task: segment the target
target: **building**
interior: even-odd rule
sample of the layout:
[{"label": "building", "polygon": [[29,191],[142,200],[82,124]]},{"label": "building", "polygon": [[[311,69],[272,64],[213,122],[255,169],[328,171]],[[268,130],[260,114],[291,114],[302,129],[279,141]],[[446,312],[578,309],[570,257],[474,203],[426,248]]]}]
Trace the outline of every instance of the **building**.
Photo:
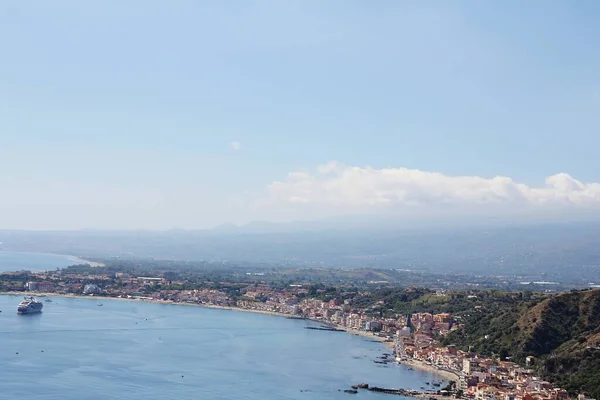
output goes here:
[{"label": "building", "polygon": [[411,330],[408,326],[404,326],[399,332],[399,336],[406,337],[410,337],[411,335]]},{"label": "building", "polygon": [[526,366],[530,366],[534,364],[535,362],[535,357],[533,356],[527,356],[525,360],[526,360]]},{"label": "building", "polygon": [[94,284],[86,284],[83,290],[83,294],[101,294],[102,291],[101,288]]},{"label": "building", "polygon": [[365,330],[374,332],[378,332],[382,330],[382,323],[379,321],[367,321],[365,325]]},{"label": "building", "polygon": [[470,375],[472,372],[472,368],[475,366],[473,361],[469,360],[470,359],[466,359],[464,360],[463,361],[463,372],[468,375]]},{"label": "building", "polygon": [[53,292],[55,287],[55,285],[51,282],[44,281],[40,282],[28,282],[26,285],[28,290],[30,291],[49,292]]}]

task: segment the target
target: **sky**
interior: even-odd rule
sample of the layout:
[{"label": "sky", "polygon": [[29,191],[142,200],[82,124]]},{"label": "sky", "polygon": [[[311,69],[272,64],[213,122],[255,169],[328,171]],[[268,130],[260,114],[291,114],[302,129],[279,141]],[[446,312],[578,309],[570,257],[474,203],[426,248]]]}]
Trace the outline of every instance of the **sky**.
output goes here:
[{"label": "sky", "polygon": [[107,0],[101,1],[55,0],[51,1],[7,1],[0,4],[0,229],[141,228],[145,229],[204,228],[235,222],[304,220],[342,215],[470,215],[537,215],[600,214],[600,24],[600,3],[594,0],[571,2],[550,0],[486,2],[458,1],[277,1]]}]

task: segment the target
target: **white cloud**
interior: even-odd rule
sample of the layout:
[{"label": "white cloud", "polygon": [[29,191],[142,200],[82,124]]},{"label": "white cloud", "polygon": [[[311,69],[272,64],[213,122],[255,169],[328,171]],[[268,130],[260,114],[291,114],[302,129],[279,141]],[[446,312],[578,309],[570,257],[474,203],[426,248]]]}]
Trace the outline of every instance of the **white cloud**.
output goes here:
[{"label": "white cloud", "polygon": [[600,206],[600,183],[583,183],[564,173],[549,176],[543,185],[536,187],[516,182],[512,178],[500,176],[489,178],[474,176],[450,176],[439,173],[403,168],[376,169],[371,167],[355,167],[332,162],[318,167],[313,171],[290,172],[284,180],[272,182],[269,186],[269,204],[303,207],[309,205],[314,210],[325,210],[343,212],[390,210],[484,210],[488,209],[527,210],[545,210],[568,207],[577,209]]},{"label": "white cloud", "polygon": [[234,151],[235,149],[236,151],[240,149],[242,145],[241,142],[237,141],[232,141],[230,144],[230,145]]}]

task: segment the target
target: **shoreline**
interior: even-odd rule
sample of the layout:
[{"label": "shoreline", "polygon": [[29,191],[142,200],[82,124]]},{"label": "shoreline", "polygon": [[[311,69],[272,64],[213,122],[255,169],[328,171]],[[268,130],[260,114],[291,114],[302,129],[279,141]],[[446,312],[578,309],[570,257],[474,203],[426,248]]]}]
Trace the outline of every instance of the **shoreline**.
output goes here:
[{"label": "shoreline", "polygon": [[135,298],[117,297],[90,295],[67,294],[47,292],[31,292],[25,291],[21,292],[13,291],[7,292],[0,292],[0,296],[35,297],[46,297],[69,298],[77,299],[98,300],[126,301],[127,302],[142,302],[166,305],[185,306],[224,310],[244,312],[288,318],[289,319],[302,319],[309,320],[313,322],[321,322],[298,316],[270,311],[247,309],[237,307],[213,305],[214,304],[204,304],[180,302],[176,302],[169,300],[165,300],[142,298]]},{"label": "shoreline", "polygon": [[396,349],[393,341],[389,341],[385,338],[375,335],[371,332],[363,331],[352,328],[350,328],[334,325],[337,328],[342,329],[349,333],[366,338],[379,342],[392,351]]},{"label": "shoreline", "polygon": [[[426,363],[420,360],[412,359],[405,359],[398,364],[402,365],[406,365],[415,369],[418,369],[424,372],[432,373],[445,380],[458,382],[461,379],[457,372],[453,372],[448,370],[437,368],[437,367]],[[394,353],[395,353],[395,342],[391,342],[382,337],[366,331],[358,330],[351,328],[338,327],[343,329],[349,333],[371,339],[379,342]]]},{"label": "shoreline", "polygon": [[65,256],[70,260],[77,263],[86,264],[90,265],[90,267],[101,267],[105,266],[105,264],[98,262],[87,260],[83,258],[77,256],[60,254],[48,253],[49,254],[64,256]]},{"label": "shoreline", "polygon": [[447,370],[438,368],[432,365],[426,363],[420,360],[412,359],[407,359],[400,362],[415,369],[418,369],[422,371],[427,372],[433,373],[439,376],[444,378],[445,380],[459,382],[460,378],[458,372],[454,372]]},{"label": "shoreline", "polygon": [[[18,254],[30,254],[52,256],[56,256],[63,257],[75,263],[84,264],[88,264],[92,267],[101,267],[105,266],[105,264],[98,262],[87,260],[78,256],[73,255],[69,254],[65,254],[42,252],[20,251],[0,250],[0,252]],[[46,269],[37,270],[34,272],[40,272],[49,271]],[[75,265],[74,263],[70,265]]]},{"label": "shoreline", "polygon": [[[30,296],[37,297],[53,297],[96,300],[128,301],[131,302],[144,302],[167,305],[197,307],[220,310],[225,310],[239,312],[252,313],[277,317],[283,317],[289,319],[302,319],[321,324],[328,324],[347,333],[367,339],[378,342],[394,353],[395,353],[395,342],[369,332],[345,327],[332,324],[326,321],[318,320],[276,312],[263,310],[247,309],[236,307],[207,304],[189,303],[166,300],[101,296],[80,295],[37,292],[33,293],[29,292],[1,292],[0,296],[15,296],[26,297]],[[440,379],[458,381],[460,377],[457,373],[451,371],[440,369],[434,366],[419,360],[411,359],[401,361],[400,365],[406,365],[419,370],[437,375]]]}]

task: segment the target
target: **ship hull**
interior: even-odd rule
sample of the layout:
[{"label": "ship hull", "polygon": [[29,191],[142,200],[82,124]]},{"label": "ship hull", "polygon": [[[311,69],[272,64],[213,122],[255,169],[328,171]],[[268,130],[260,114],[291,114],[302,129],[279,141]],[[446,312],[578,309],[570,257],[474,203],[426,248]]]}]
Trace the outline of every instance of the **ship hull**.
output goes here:
[{"label": "ship hull", "polygon": [[33,314],[37,314],[42,312],[42,310],[40,309],[38,310],[17,310],[17,313],[21,315]]},{"label": "ship hull", "polygon": [[22,302],[17,308],[17,313],[20,314],[24,315],[29,314],[36,314],[41,313],[43,308],[43,304],[41,302],[33,300],[34,299],[30,299]]}]

